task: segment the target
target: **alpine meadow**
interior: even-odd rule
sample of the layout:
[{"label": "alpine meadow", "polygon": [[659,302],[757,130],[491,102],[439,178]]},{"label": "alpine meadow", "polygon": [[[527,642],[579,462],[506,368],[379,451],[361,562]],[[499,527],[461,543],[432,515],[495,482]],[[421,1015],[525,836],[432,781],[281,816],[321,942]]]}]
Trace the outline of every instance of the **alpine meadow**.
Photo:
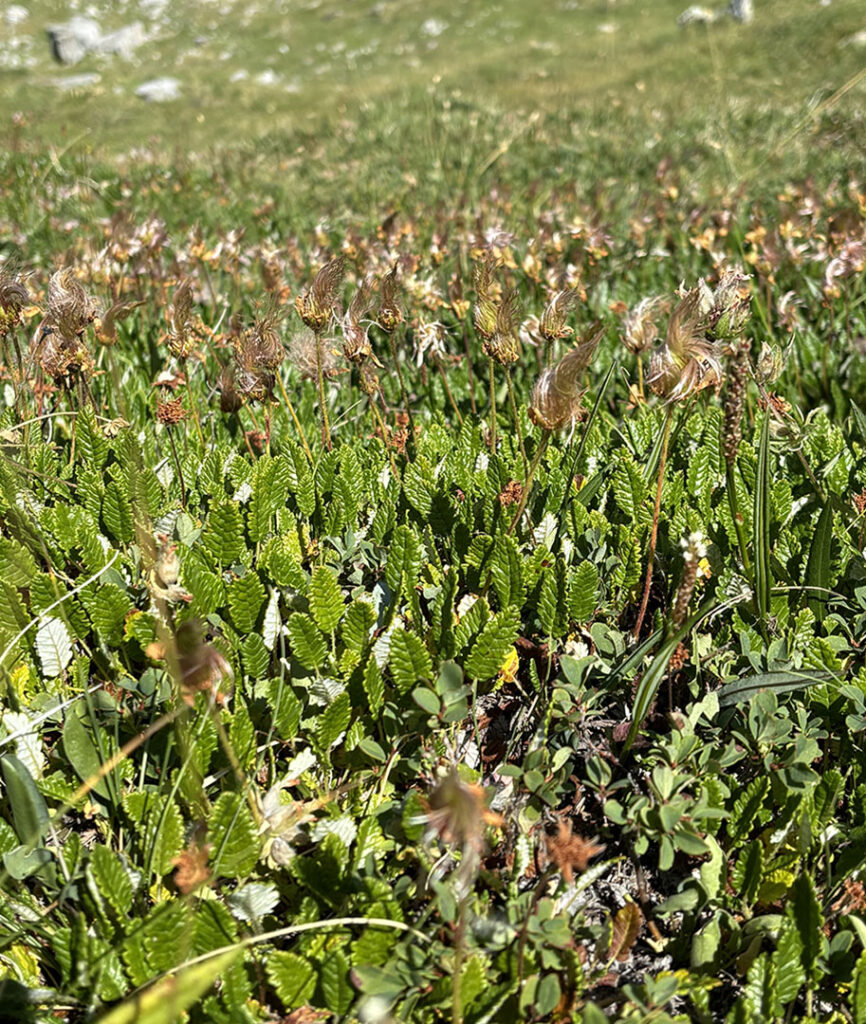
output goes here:
[{"label": "alpine meadow", "polygon": [[285,0],[281,1],[38,0],[0,8],[0,1024],[549,1024],[820,1024],[866,1024],[866,11],[860,0],[759,0],[683,10],[685,0]]}]

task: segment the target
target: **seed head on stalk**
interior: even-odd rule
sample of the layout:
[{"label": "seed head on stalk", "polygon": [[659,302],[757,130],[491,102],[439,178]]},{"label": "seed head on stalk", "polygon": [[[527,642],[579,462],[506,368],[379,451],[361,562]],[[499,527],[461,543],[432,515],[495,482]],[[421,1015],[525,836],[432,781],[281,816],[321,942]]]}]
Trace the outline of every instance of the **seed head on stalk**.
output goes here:
[{"label": "seed head on stalk", "polygon": [[339,289],[345,272],[345,260],[343,256],[338,256],[324,265],[317,274],[310,289],[295,298],[296,310],[306,326],[316,334],[322,333],[328,326],[336,312]]},{"label": "seed head on stalk", "polygon": [[722,379],[722,368],[720,354],[714,343],[706,338],[706,319],[701,309],[702,295],[700,288],[694,288],[684,296],[671,315],[664,342],[651,359],[647,381],[654,392],[668,402],[682,401],[708,387],[718,387]]},{"label": "seed head on stalk", "polygon": [[543,372],[534,386],[531,397],[529,415],[533,423],[550,432],[556,432],[574,423],[579,417],[583,392],[580,386],[580,379],[587,368],[604,332],[604,327],[596,323],[584,339],[567,353],[553,366]]}]

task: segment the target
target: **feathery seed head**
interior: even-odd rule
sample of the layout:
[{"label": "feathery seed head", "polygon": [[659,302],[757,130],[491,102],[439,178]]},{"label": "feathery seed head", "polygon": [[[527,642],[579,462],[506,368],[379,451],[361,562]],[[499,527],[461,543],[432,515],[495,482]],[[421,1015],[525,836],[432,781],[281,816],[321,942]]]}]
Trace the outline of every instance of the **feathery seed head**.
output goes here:
[{"label": "feathery seed head", "polygon": [[658,316],[666,309],[667,302],[663,296],[642,298],[638,304],[628,311],[623,322],[623,333],[622,340],[628,350],[634,354],[638,355],[650,348],[656,341],[659,335],[658,324]]},{"label": "feathery seed head", "polygon": [[316,333],[321,333],[327,326],[335,314],[339,290],[345,271],[345,258],[341,255],[325,264],[318,273],[311,288],[295,298],[295,305],[298,313],[307,327]]},{"label": "feathery seed head", "polygon": [[706,309],[707,331],[712,338],[724,339],[738,336],[743,332],[751,316],[751,301],[750,292],[747,282],[751,279],[736,268],[725,268],[714,291],[710,293],[705,283],[701,281],[702,293],[709,293],[709,304]]},{"label": "feathery seed head", "polygon": [[518,330],[520,316],[519,299],[515,290],[508,290],[503,294],[496,311],[494,331],[490,337],[483,340],[482,347],[485,354],[503,366],[509,366],[519,359],[520,342]]},{"label": "feathery seed head", "polygon": [[398,293],[398,282],[397,277],[398,265],[395,261],[391,270],[382,281],[380,305],[377,316],[377,321],[381,329],[390,335],[404,320],[404,316]]},{"label": "feathery seed head", "polygon": [[706,338],[704,331],[705,322],[701,305],[703,296],[700,288],[694,288],[683,297],[671,315],[664,343],[651,359],[647,381],[654,392],[667,401],[681,401],[708,387],[717,387],[722,379],[721,361],[715,345]]},{"label": "feathery seed head", "polygon": [[186,277],[175,290],[169,310],[170,327],[168,337],[168,346],[171,352],[180,359],[185,359],[192,349],[192,288],[190,280]]},{"label": "feathery seed head", "polygon": [[482,260],[475,263],[473,272],[476,295],[476,300],[474,310],[474,323],[476,332],[486,341],[492,339],[496,331],[497,322],[498,298],[494,292],[493,271],[492,259],[488,255]]},{"label": "feathery seed head", "polygon": [[756,367],[755,376],[758,382],[763,385],[771,385],[780,377],[784,366],[783,350],[764,341],[759,354]]},{"label": "feathery seed head", "polygon": [[529,411],[531,421],[549,432],[557,431],[573,423],[579,418],[582,393],[579,383],[604,332],[604,326],[594,325],[584,340],[563,356],[556,365],[544,371],[533,388]]},{"label": "feathery seed head", "polygon": [[544,310],[539,322],[539,332],[543,339],[549,343],[567,337],[573,333],[573,328],[567,326],[565,322],[568,315],[576,306],[579,296],[578,290],[571,288],[567,288],[559,291],[551,298]]},{"label": "feathery seed head", "polygon": [[359,365],[371,357],[376,362],[369,338],[368,328],[364,326],[363,321],[370,309],[372,302],[373,279],[369,275],[362,282],[354,294],[341,324],[343,336],[343,354],[348,361]]}]

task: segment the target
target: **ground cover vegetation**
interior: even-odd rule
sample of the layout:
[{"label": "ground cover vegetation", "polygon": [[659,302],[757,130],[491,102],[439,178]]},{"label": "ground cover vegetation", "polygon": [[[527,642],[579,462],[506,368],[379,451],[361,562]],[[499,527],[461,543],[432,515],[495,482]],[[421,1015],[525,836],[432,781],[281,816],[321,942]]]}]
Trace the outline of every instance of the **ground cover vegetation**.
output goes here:
[{"label": "ground cover vegetation", "polygon": [[[211,155],[173,159],[120,146],[112,124],[102,153],[51,146],[17,113],[1,160],[0,501],[0,1014],[7,1020],[192,1021],[866,1021],[866,779],[866,565],[866,206],[859,79],[847,46],[836,69],[800,69],[816,99],[774,112],[761,95],[681,112],[675,67],[660,110],[590,107],[576,117],[538,101],[542,111],[473,103],[442,86],[371,100]],[[831,6],[825,36],[797,10],[788,31],[828,50],[854,6]],[[690,39],[709,53],[738,44],[727,30]],[[778,75],[783,46],[762,73]]]}]

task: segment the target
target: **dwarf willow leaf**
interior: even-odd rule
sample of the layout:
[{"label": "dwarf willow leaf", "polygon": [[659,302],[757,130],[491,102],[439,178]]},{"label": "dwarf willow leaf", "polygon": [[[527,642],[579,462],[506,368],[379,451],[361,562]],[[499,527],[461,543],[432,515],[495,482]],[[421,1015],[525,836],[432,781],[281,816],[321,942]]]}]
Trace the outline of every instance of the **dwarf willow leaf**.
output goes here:
[{"label": "dwarf willow leaf", "polygon": [[371,654],[364,672],[363,681],[364,691],[366,695],[370,711],[374,718],[378,716],[383,704],[384,690],[384,681],[375,656]]},{"label": "dwarf willow leaf", "polygon": [[129,875],[117,855],[105,846],[97,844],[91,852],[88,870],[88,880],[90,885],[95,888],[99,895],[112,909],[122,921],[128,914],[133,895],[133,890]]},{"label": "dwarf willow leaf", "polygon": [[0,756],[0,767],[6,791],[5,795],[12,813],[12,819],[19,841],[26,846],[31,846],[37,843],[49,822],[49,816],[46,803],[29,771],[15,755],[7,753]]}]

